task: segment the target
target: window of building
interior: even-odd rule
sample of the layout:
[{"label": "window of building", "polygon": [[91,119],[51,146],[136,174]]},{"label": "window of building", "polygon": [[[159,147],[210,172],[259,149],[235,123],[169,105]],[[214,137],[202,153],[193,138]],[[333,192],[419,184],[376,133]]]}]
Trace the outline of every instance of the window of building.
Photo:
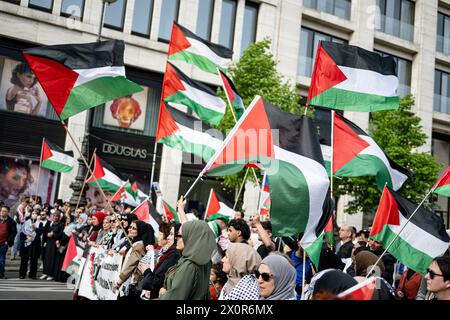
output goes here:
[{"label": "window of building", "polygon": [[150,35],[151,25],[153,13],[154,0],[135,0],[133,16],[132,27],[132,33],[136,35],[147,37]]},{"label": "window of building", "polygon": [[165,42],[169,42],[170,40],[172,30],[173,22],[177,22],[178,18],[179,8],[179,0],[165,0],[162,2],[161,17],[159,28],[159,41]]},{"label": "window of building", "polygon": [[236,15],[237,5],[237,1],[233,0],[223,0],[221,12],[220,26],[219,39],[219,44],[231,49],[233,48],[234,36]]},{"label": "window of building", "polygon": [[445,15],[441,13],[438,13],[437,32],[437,43],[436,50],[443,53],[447,55],[450,55],[450,16]]},{"label": "window of building", "polygon": [[347,41],[322,33],[307,28],[301,27],[300,45],[298,67],[298,74],[307,77],[311,77],[313,67],[317,49],[318,44],[320,40],[326,41],[330,41],[340,43],[347,43]]},{"label": "window of building", "polygon": [[241,45],[241,55],[247,49],[249,45],[255,42],[256,38],[257,25],[258,13],[258,5],[255,3],[247,1],[245,5],[243,31]]},{"label": "window of building", "polygon": [[399,80],[398,95],[401,97],[403,97],[411,92],[411,81],[412,65],[411,61],[400,58],[396,56],[390,55],[380,51],[376,51],[384,57],[388,56],[392,56],[397,66],[397,75]]},{"label": "window of building", "polygon": [[319,11],[328,13],[347,20],[350,20],[351,12],[351,0],[304,0],[304,5],[308,7]]},{"label": "window of building", "polygon": [[67,17],[71,17],[76,18],[82,20],[83,16],[85,0],[63,0],[62,2],[61,11],[61,15]]},{"label": "window of building", "polygon": [[53,0],[30,0],[29,3],[29,7],[31,8],[40,10],[48,12],[52,12],[53,4]]},{"label": "window of building", "polygon": [[11,3],[20,5],[20,0],[3,0],[6,2],[10,2]]},{"label": "window of building", "polygon": [[450,114],[450,74],[439,70],[435,70],[435,83],[434,106],[434,111],[443,113]]},{"label": "window of building", "polygon": [[210,41],[211,37],[212,23],[213,19],[214,7],[215,0],[200,0],[199,5],[197,23],[196,34],[206,40]]},{"label": "window of building", "polygon": [[383,32],[409,41],[413,41],[414,33],[414,25],[415,3],[409,0],[377,0],[377,4],[379,8],[380,20],[380,24],[376,29]]},{"label": "window of building", "polygon": [[117,2],[109,4],[106,5],[104,24],[104,26],[110,28],[119,30],[123,30],[125,15],[126,4],[126,0],[118,0]]}]

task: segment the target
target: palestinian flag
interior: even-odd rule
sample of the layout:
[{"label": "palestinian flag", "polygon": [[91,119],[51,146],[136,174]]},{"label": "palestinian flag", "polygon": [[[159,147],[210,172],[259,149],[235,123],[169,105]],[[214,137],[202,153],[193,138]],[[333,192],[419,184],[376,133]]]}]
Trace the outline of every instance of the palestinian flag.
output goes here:
[{"label": "palestinian flag", "polygon": [[309,105],[349,111],[371,112],[375,111],[399,109],[399,99],[397,92],[399,81],[396,75],[396,64],[393,57],[383,57],[379,54],[354,46],[325,41],[321,41],[318,46],[307,102]]},{"label": "palestinian flag", "polygon": [[213,232],[215,236],[215,237],[217,241],[221,233],[220,227],[218,225],[216,221],[210,221],[209,220],[208,225]]},{"label": "palestinian flag", "polygon": [[124,186],[129,183],[128,180],[125,184],[125,185],[122,185],[119,189],[113,196],[110,201],[113,202],[120,202],[124,201],[127,197],[126,191]]},{"label": "palestinian flag", "polygon": [[330,175],[331,177],[331,155],[332,149],[331,151],[331,146],[325,145],[326,144],[321,144],[322,155],[323,155],[325,166],[329,177]]},{"label": "palestinian flag", "polygon": [[103,104],[109,101],[141,91],[144,89],[126,78],[123,55],[125,46],[123,41],[117,40],[79,44],[68,44],[39,47],[24,50],[23,54],[40,83],[56,113],[63,120],[90,108]]},{"label": "palestinian flag", "polygon": [[107,192],[116,193],[124,183],[124,182],[114,168],[96,155],[95,156],[93,175],[86,181],[93,186],[97,187],[95,180],[97,180],[102,189]]},{"label": "palestinian flag", "polygon": [[[68,267],[74,264],[77,264],[77,258],[81,258],[83,256],[84,250],[85,249],[83,243],[79,242],[77,238],[72,235],[71,234],[69,241],[64,259],[61,269],[61,270],[65,271],[69,268]],[[80,267],[79,264],[78,267]]]},{"label": "palestinian flag", "polygon": [[136,182],[130,183],[129,181],[125,186],[126,193],[130,194],[132,197],[136,199],[137,198],[139,193],[139,189]]},{"label": "palestinian flag", "polygon": [[227,222],[234,218],[235,211],[232,209],[232,205],[226,199],[219,195],[220,194],[215,193],[211,188],[205,213],[205,219],[210,221],[214,220],[218,218],[224,218]]},{"label": "palestinian flag", "polygon": [[73,169],[75,161],[73,151],[65,151],[57,145],[50,142],[44,138],[42,144],[40,162],[41,167],[54,171],[59,172],[65,173],[69,172]]},{"label": "palestinian flag", "polygon": [[188,77],[180,70],[169,62],[167,64],[163,82],[163,100],[168,103],[180,104],[186,106],[195,112],[200,119],[214,125],[218,125],[222,119],[225,113],[226,106],[224,101],[216,95],[215,91],[201,82],[193,80]]},{"label": "palestinian flag", "polygon": [[162,200],[162,205],[168,221],[175,221],[175,223],[180,223],[180,219],[177,211],[169,205],[166,201]]},{"label": "palestinian flag", "polygon": [[260,193],[259,210],[258,211],[261,216],[266,216],[270,215],[270,190],[268,178],[267,174],[265,172],[263,180]]},{"label": "palestinian flag", "polygon": [[433,187],[433,192],[447,197],[450,197],[450,166],[449,166],[438,181]]},{"label": "palestinian flag", "polygon": [[[434,258],[445,253],[449,247],[450,239],[441,218],[435,214],[401,197],[388,187],[385,187],[380,201],[370,235],[371,238],[382,242],[384,248],[386,248],[404,226],[403,230],[388,250],[394,257],[409,268],[424,275],[427,273],[427,269]],[[409,223],[406,222],[412,216]],[[417,208],[417,212],[413,215]]]},{"label": "palestinian flag", "polygon": [[216,175],[220,176],[237,173],[249,163],[260,163],[269,177],[269,181],[271,200],[271,219],[274,236],[287,236],[296,235],[306,230],[315,229],[322,213],[322,207],[329,185],[329,181],[323,161],[316,128],[308,117],[294,115],[278,108],[264,101],[261,97],[257,96],[228,135],[222,146],[210,160],[201,174]]},{"label": "palestinian flag", "polygon": [[236,117],[236,121],[239,120],[242,115],[245,111],[245,107],[242,99],[238,92],[233,83],[226,74],[219,70],[219,72],[223,85],[224,90],[231,108]]},{"label": "palestinian flag", "polygon": [[338,296],[339,298],[343,298],[346,300],[375,300],[374,296],[377,290],[381,285],[380,281],[383,281],[379,278],[371,277],[342,292]]},{"label": "palestinian flag", "polygon": [[233,51],[223,46],[212,43],[201,38],[182,26],[174,22],[169,46],[168,57],[169,60],[180,60],[196,66],[202,70],[210,73],[217,74],[217,67],[225,72],[231,62]]},{"label": "palestinian flag", "polygon": [[398,190],[408,178],[412,177],[412,173],[408,170],[400,166],[390,159],[371,137],[360,128],[350,121],[334,112],[333,127],[333,175],[342,177],[376,176],[376,182],[381,191],[386,183],[395,190]]},{"label": "palestinian flag", "polygon": [[334,226],[333,225],[333,215],[330,215],[330,217],[325,227],[324,231],[324,235],[326,243],[335,248]]},{"label": "palestinian flag", "polygon": [[223,141],[219,138],[215,137],[211,134],[212,128],[201,122],[197,119],[187,114],[165,104],[161,104],[156,137],[156,141],[176,149],[196,155],[204,160],[205,162],[209,160],[215,152],[221,145]]},{"label": "palestinian flag", "polygon": [[150,210],[148,198],[140,203],[138,207],[135,208],[131,213],[135,214],[138,218],[139,221],[142,221],[147,223],[151,225],[154,231],[155,238],[156,237],[158,237],[159,233],[159,225],[160,225],[154,217],[153,214],[150,214]]}]

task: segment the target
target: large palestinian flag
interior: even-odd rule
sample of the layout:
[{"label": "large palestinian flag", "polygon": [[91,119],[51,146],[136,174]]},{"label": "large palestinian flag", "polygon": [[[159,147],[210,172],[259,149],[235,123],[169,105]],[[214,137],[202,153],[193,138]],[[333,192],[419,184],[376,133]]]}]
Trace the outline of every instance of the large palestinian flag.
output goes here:
[{"label": "large palestinian flag", "polygon": [[214,91],[203,83],[191,79],[175,66],[168,62],[167,64],[163,82],[163,99],[165,102],[172,103],[181,104],[193,110],[202,120],[214,125],[218,125],[222,119],[225,113],[226,106],[224,101],[216,95]]},{"label": "large palestinian flag", "polygon": [[245,107],[242,99],[238,92],[233,83],[226,74],[221,71],[219,71],[220,76],[223,84],[224,90],[226,95],[232,111],[236,118],[236,122],[241,117],[245,110]]},{"label": "large palestinian flag", "polygon": [[75,161],[73,151],[64,151],[63,149],[44,138],[42,143],[40,163],[41,167],[54,171],[59,172],[65,173],[70,172],[73,168]]},{"label": "large palestinian flag", "polygon": [[297,116],[282,110],[264,101],[261,97],[257,96],[228,135],[222,146],[211,159],[205,167],[201,174],[216,175],[225,175],[237,173],[249,163],[260,163],[269,177],[269,182],[271,198],[271,219],[274,236],[297,236],[300,232],[311,229],[315,229],[322,213],[322,206],[329,186],[329,182],[323,160],[316,129],[313,125],[312,120],[305,116]]},{"label": "large palestinian flag", "polygon": [[224,198],[215,192],[211,188],[205,213],[205,219],[210,221],[214,220],[218,218],[224,218],[227,222],[232,219],[234,219],[235,212],[232,207],[232,204]]},{"label": "large palestinian flag", "polygon": [[433,192],[447,197],[450,197],[450,165],[443,174],[438,181],[433,187]]},{"label": "large palestinian flag", "polygon": [[381,191],[386,183],[395,190],[398,190],[409,177],[412,177],[412,173],[408,170],[400,166],[390,159],[371,137],[355,124],[334,112],[333,129],[333,175],[342,177],[376,176],[376,182]]},{"label": "large palestinian flag", "polygon": [[202,70],[210,73],[217,74],[217,67],[225,72],[232,59],[232,50],[220,45],[214,44],[201,38],[182,26],[174,22],[169,46],[168,57],[169,60],[180,60],[196,66]]},{"label": "large palestinian flag", "polygon": [[[388,187],[385,187],[380,201],[370,235],[371,238],[382,242],[384,248],[386,248],[400,231],[404,227],[403,231],[399,235],[388,250],[392,255],[409,268],[424,275],[427,273],[427,269],[434,258],[445,253],[449,246],[450,240],[442,220],[438,215],[421,207],[418,209],[418,205],[411,202],[401,197]],[[417,212],[412,217],[412,213],[417,209]],[[409,223],[406,221],[411,218]]]},{"label": "large palestinian flag", "polygon": [[23,54],[40,83],[55,111],[59,117],[63,120],[83,111],[109,101],[141,91],[144,88],[126,79],[124,63],[124,42],[119,40],[112,40],[99,42],[80,44],[70,44],[39,47],[24,50]]},{"label": "large palestinian flag", "polygon": [[399,82],[396,73],[396,64],[392,57],[383,57],[379,54],[354,46],[325,41],[321,41],[318,46],[307,102],[310,105],[342,110],[368,112],[397,109],[399,105],[399,98],[396,92]]},{"label": "large palestinian flag", "polygon": [[95,156],[93,175],[86,181],[93,186],[97,188],[97,181],[102,189],[107,192],[116,193],[124,184],[124,182],[114,168],[105,161],[101,159],[96,155]]},{"label": "large palestinian flag", "polygon": [[196,155],[201,158],[206,162],[210,159],[215,152],[222,144],[222,139],[212,136],[212,128],[193,117],[174,108],[164,104],[161,104],[156,137],[156,141],[176,149]]}]

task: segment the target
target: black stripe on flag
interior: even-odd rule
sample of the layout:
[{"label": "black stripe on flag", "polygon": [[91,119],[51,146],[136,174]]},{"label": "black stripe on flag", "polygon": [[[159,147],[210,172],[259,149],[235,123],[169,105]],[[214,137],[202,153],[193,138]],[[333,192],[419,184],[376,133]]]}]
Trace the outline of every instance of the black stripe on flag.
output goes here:
[{"label": "black stripe on flag", "polygon": [[230,208],[233,208],[233,204],[218,193],[216,191],[215,193],[217,197],[218,201],[223,203]]},{"label": "black stripe on flag", "polygon": [[173,67],[177,74],[180,79],[181,80],[186,83],[190,86],[213,96],[216,96],[216,92],[213,89],[199,81],[193,80],[190,78],[179,69],[171,63],[167,62],[169,64]]},{"label": "black stripe on flag", "polygon": [[[297,116],[274,106],[264,100],[264,105],[271,129],[279,129],[278,142],[278,146],[283,149],[300,155],[314,160],[321,164],[325,167],[322,152],[320,146],[317,130],[310,118],[306,116]],[[276,138],[274,143],[277,144]]]},{"label": "black stripe on flag", "polygon": [[183,33],[187,37],[195,39],[209,47],[211,51],[212,51],[219,56],[223,58],[227,58],[231,59],[233,54],[233,51],[228,48],[221,45],[212,43],[201,38],[186,28],[175,22],[174,22],[180,29]]},{"label": "black stripe on flag", "polygon": [[78,44],[70,44],[47,46],[38,47],[24,50],[24,52],[30,55],[53,60],[58,62],[70,69],[87,69],[111,66],[124,66],[124,60],[123,58],[125,45],[122,40],[111,40],[106,41]]},{"label": "black stripe on flag", "polygon": [[[415,213],[410,222],[414,224],[419,228],[423,230],[437,238],[445,242],[449,242],[450,240],[449,235],[447,234],[443,220],[437,215],[433,212],[429,211],[422,207],[420,207],[416,213]],[[397,194],[394,190],[388,187],[389,191],[394,198],[397,203],[399,211],[406,218],[404,219],[408,219],[411,215],[416,209],[418,205],[413,203]]]},{"label": "black stripe on flag", "polygon": [[397,71],[396,64],[392,56],[383,57],[379,54],[354,46],[326,41],[321,41],[321,45],[335,63],[339,66],[343,66],[357,69],[370,70],[383,75],[390,75],[397,76]]},{"label": "black stripe on flag", "polygon": [[51,150],[54,150],[61,153],[65,154],[69,156],[74,157],[74,155],[73,151],[64,151],[62,148],[55,144],[51,142],[46,138],[45,139],[45,143],[47,143],[47,144]]},{"label": "black stripe on flag", "polygon": [[121,179],[123,180],[123,178],[115,168],[111,165],[101,158],[99,158],[100,162],[103,167],[104,168],[111,172],[117,176]]}]

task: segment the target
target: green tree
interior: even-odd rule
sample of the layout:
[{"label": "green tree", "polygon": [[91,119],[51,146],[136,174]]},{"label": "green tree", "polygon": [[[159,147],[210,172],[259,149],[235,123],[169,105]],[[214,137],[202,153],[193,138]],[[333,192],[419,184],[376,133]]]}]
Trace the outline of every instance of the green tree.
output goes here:
[{"label": "green tree", "polygon": [[[295,114],[301,114],[303,108],[300,107],[300,96],[296,87],[291,85],[288,81],[284,81],[276,68],[277,64],[270,50],[271,39],[265,38],[263,41],[257,42],[250,45],[243,54],[240,60],[234,65],[229,68],[228,73],[243,100],[245,106],[248,107],[255,96],[258,95],[267,101],[285,110]],[[227,107],[226,114],[218,127],[221,131],[226,132],[236,124],[229,107]],[[224,177],[225,185],[229,187],[236,187],[241,185],[244,176],[244,172]],[[227,101],[222,88],[218,88],[218,95]],[[248,179],[254,181],[253,174],[249,174]]]},{"label": "green tree", "polygon": [[[411,108],[415,103],[413,96],[408,94],[400,102],[399,110],[376,112],[372,113],[369,125],[369,134],[393,161],[413,172],[413,177],[407,180],[398,192],[404,197],[415,203],[419,203],[437,180],[439,170],[441,166],[431,154],[415,150],[425,144],[427,136],[422,130],[419,117],[411,113]],[[374,177],[358,177],[350,178],[334,179],[336,196],[347,194],[355,198],[346,207],[346,213],[353,214],[359,211],[365,213],[375,213],[382,193],[377,187]]]}]

